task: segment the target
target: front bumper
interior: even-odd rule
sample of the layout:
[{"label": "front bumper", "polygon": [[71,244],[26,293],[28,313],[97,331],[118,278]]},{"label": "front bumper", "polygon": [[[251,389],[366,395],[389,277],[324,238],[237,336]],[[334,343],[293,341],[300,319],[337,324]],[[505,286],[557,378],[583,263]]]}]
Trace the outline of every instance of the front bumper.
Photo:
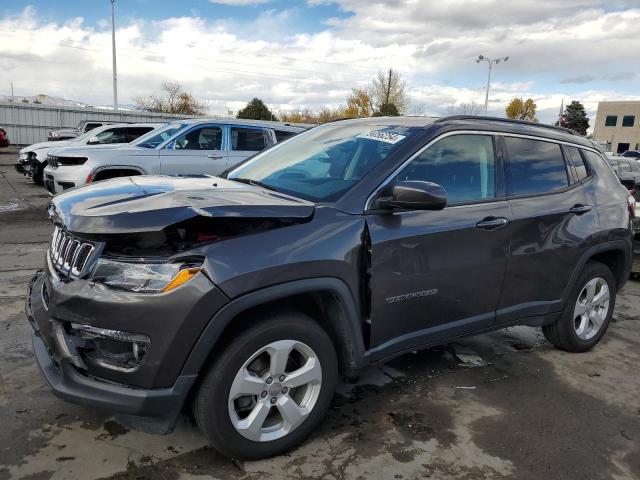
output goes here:
[{"label": "front bumper", "polygon": [[[103,408],[117,413],[129,426],[156,433],[163,433],[171,430],[196,377],[182,374],[182,366],[205,325],[227,300],[204,274],[199,275],[185,285],[165,294],[142,295],[110,290],[103,286],[79,279],[66,282],[59,278],[50,261],[44,270],[37,273],[29,284],[25,308],[27,317],[33,329],[33,344],[35,357],[39,367],[56,396],[75,403]],[[110,328],[147,335],[151,340],[149,350],[139,366],[134,371],[118,371],[90,362],[77,362],[81,354],[74,347],[72,335],[64,335],[64,326],[74,322],[101,328]]]}]

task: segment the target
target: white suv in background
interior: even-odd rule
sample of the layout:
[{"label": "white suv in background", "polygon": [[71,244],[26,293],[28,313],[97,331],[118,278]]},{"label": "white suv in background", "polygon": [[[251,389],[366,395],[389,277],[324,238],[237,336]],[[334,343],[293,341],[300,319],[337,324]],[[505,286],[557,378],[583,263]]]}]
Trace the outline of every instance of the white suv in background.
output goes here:
[{"label": "white suv in background", "polygon": [[305,128],[278,123],[247,120],[208,120],[199,119],[175,122],[139,138],[130,144],[106,150],[86,148],[63,149],[50,152],[44,178],[45,186],[50,193],[55,194],[70,188],[101,180],[117,177],[150,174],[179,175],[216,175],[254,154],[277,143],[279,137],[284,137],[303,132]]},{"label": "white suv in background", "polygon": [[51,150],[70,147],[80,147],[104,145],[114,145],[128,143],[166,124],[164,123],[137,123],[135,124],[109,124],[94,129],[76,138],[69,140],[50,141],[33,144],[20,150],[15,169],[31,178],[38,184],[43,184],[43,171],[47,164],[47,156]]}]

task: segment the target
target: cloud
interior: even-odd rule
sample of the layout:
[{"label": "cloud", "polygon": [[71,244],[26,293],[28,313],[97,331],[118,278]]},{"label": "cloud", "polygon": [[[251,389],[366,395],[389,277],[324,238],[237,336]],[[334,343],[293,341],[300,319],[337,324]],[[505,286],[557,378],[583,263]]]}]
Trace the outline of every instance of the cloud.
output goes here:
[{"label": "cloud", "polygon": [[593,75],[587,74],[576,76],[564,78],[560,80],[561,85],[562,84],[580,84],[589,83],[595,80],[596,76],[595,78]]},{"label": "cloud", "polygon": [[[243,17],[206,19],[185,8],[183,16],[154,21],[130,19],[117,29],[119,96],[125,104],[136,96],[157,93],[163,81],[176,80],[210,105],[210,114],[236,110],[254,96],[261,96],[273,110],[286,110],[340,105],[352,87],[366,86],[379,69],[396,68],[406,76],[411,100],[425,113],[443,115],[447,105],[475,102],[483,105],[487,68],[473,62],[479,53],[492,57],[510,55],[510,61],[493,69],[489,113],[504,115],[504,107],[514,97],[535,98],[542,122],[554,120],[562,100],[580,99],[592,113],[599,99],[637,99],[635,71],[640,71],[640,60],[628,54],[640,50],[640,36],[636,35],[640,17],[638,1],[596,0],[522,0],[511,3],[497,0],[384,1],[354,0],[308,0],[309,6],[242,10]],[[47,21],[31,6],[17,15],[0,17],[0,94],[13,79],[17,94],[47,93],[93,104],[109,104],[111,96],[111,43],[109,22],[92,25],[77,17],[61,24]],[[332,3],[345,14],[328,21],[325,29],[311,33],[299,33],[297,26],[305,15],[314,15],[314,5]],[[224,0],[218,3],[242,5],[258,3],[252,0]],[[612,72],[594,74],[577,72]]]},{"label": "cloud", "polygon": [[209,0],[210,3],[227,5],[232,6],[242,6],[255,5],[267,3],[272,0]]}]

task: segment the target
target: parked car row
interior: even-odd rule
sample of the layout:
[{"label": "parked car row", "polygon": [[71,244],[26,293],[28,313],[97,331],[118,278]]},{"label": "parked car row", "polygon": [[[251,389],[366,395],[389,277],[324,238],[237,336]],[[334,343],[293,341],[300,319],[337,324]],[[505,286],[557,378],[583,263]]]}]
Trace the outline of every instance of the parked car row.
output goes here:
[{"label": "parked car row", "polygon": [[74,128],[63,128],[50,131],[48,135],[48,141],[60,141],[72,139],[97,128],[106,125],[128,123],[130,122],[114,121],[81,120]]},{"label": "parked car row", "polygon": [[43,184],[52,195],[68,189],[101,180],[117,177],[152,174],[177,175],[217,175],[252,155],[301,132],[306,128],[283,124],[246,120],[196,119],[163,124],[109,124],[91,130],[71,140],[39,143],[22,149],[15,168],[38,183]]}]

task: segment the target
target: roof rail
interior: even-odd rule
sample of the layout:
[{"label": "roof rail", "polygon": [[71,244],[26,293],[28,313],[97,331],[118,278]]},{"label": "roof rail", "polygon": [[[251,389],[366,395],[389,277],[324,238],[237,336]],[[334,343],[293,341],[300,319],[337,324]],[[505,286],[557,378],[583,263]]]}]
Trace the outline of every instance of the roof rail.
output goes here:
[{"label": "roof rail", "polygon": [[435,121],[434,123],[452,120],[480,120],[500,122],[525,125],[535,127],[545,128],[547,129],[554,130],[573,135],[582,136],[575,130],[564,127],[537,123],[521,120],[497,117],[466,115],[452,115],[454,116],[443,117]]}]

